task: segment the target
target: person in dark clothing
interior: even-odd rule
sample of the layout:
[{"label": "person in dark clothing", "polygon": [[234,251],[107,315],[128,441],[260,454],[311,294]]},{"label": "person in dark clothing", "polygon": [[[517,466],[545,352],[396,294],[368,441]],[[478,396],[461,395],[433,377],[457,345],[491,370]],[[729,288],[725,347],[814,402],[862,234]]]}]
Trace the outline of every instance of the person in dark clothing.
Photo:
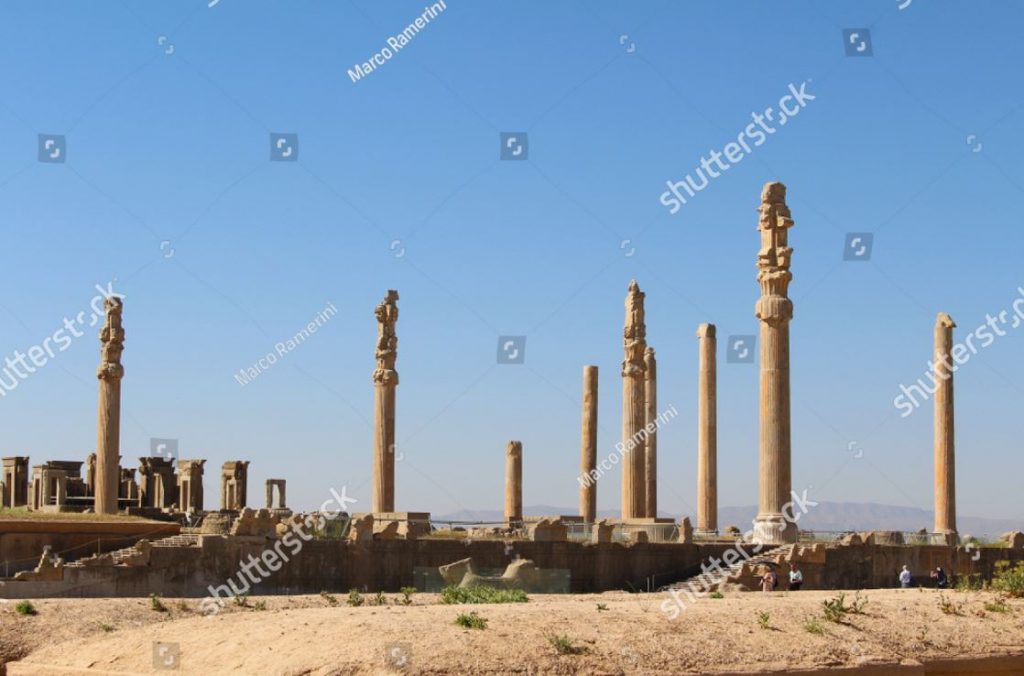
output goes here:
[{"label": "person in dark clothing", "polygon": [[948,578],[942,567],[938,567],[931,573],[931,577],[935,582],[937,588],[944,589],[948,587]]}]

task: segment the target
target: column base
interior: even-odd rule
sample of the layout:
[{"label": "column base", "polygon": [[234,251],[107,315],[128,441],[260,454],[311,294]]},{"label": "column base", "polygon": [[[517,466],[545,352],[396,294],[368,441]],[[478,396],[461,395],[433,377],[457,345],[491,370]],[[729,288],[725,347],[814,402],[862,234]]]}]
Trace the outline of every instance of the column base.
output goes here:
[{"label": "column base", "polygon": [[789,544],[798,542],[798,530],[797,526],[780,513],[758,514],[753,524],[752,538],[754,542],[762,544]]},{"label": "column base", "polygon": [[711,538],[719,536],[719,531],[716,529],[702,529],[698,528],[694,530],[694,535],[700,537],[707,538]]}]

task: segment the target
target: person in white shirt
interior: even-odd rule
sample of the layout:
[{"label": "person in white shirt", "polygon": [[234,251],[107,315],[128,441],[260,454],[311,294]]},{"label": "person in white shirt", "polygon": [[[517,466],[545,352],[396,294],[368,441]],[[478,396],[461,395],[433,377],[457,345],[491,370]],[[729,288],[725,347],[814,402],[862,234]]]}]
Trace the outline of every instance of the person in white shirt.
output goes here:
[{"label": "person in white shirt", "polygon": [[907,566],[905,564],[899,574],[899,581],[902,588],[909,588],[912,580],[912,576]]},{"label": "person in white shirt", "polygon": [[795,563],[790,563],[789,580],[789,591],[799,591],[803,582],[803,576],[801,571],[797,567]]}]

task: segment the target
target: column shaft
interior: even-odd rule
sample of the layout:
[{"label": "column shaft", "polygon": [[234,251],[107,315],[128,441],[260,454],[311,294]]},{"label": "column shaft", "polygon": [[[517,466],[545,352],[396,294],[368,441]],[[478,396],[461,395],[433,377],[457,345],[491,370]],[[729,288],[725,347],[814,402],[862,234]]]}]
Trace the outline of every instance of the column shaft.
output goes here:
[{"label": "column shaft", "polygon": [[657,368],[655,352],[652,347],[648,347],[645,352],[645,390],[644,394],[645,420],[647,435],[644,441],[644,516],[650,518],[657,518],[657,419],[658,415],[657,406]]},{"label": "column shaft", "polygon": [[598,367],[593,365],[584,366],[583,373],[582,421],[581,430],[581,468],[580,513],[585,523],[593,523],[596,519],[597,483],[596,475],[597,457],[598,400]]},{"label": "column shaft", "polygon": [[509,528],[522,528],[523,516],[522,493],[522,443],[518,441],[509,441],[506,448],[505,457],[505,500],[504,515],[506,523]]},{"label": "column shaft", "polygon": [[698,500],[697,531],[705,533],[717,533],[717,413],[716,330],[714,324],[704,324],[698,329],[699,345],[698,399]]},{"label": "column shaft", "polygon": [[935,533],[956,534],[955,483],[954,404],[954,388],[951,353],[953,340],[953,329],[956,325],[946,313],[940,313],[936,321],[934,337],[934,373],[936,388],[934,399],[934,461],[935,503]]}]

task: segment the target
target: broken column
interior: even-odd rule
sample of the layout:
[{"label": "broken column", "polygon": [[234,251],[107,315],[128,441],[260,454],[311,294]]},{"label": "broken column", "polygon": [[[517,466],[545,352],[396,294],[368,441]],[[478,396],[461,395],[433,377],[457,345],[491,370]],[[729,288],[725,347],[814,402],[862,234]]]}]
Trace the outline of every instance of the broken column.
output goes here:
[{"label": "broken column", "polygon": [[697,532],[706,535],[717,535],[717,456],[716,327],[712,324],[701,324],[697,332],[699,343],[698,404],[698,477]]},{"label": "broken column", "polygon": [[119,465],[119,445],[121,382],[124,372],[121,359],[125,334],[122,325],[123,300],[112,295],[105,298],[106,321],[100,333],[101,349],[101,361],[97,371],[99,383],[94,512],[98,514],[113,514],[118,511]]},{"label": "broken column", "polygon": [[644,491],[645,507],[643,516],[651,518],[657,517],[657,421],[658,415],[656,403],[656,359],[654,349],[648,346],[644,352],[645,372],[645,392],[644,396],[645,412],[645,424],[647,431],[647,435],[644,441]]},{"label": "broken column", "polygon": [[522,442],[513,440],[508,442],[505,454],[505,496],[504,517],[508,528],[521,528],[523,523],[522,484]]},{"label": "broken column", "polygon": [[763,543],[779,543],[796,542],[798,528],[784,515],[783,508],[790,499],[791,485],[790,375],[789,358],[789,324],[793,315],[793,303],[788,297],[788,287],[792,278],[790,270],[792,248],[788,246],[788,230],[795,223],[785,202],[786,188],[782,183],[772,182],[765,185],[762,193],[758,227],[761,234],[761,247],[757,257],[758,279],[762,294],[756,305],[756,315],[760,322],[760,413],[759,456],[760,482],[759,512],[754,522],[754,539]]},{"label": "broken column", "polygon": [[596,520],[597,476],[597,439],[598,405],[598,366],[588,365],[583,368],[583,389],[581,439],[581,468],[580,513],[585,523],[592,523]]},{"label": "broken column", "polygon": [[178,460],[178,483],[179,509],[184,512],[194,511],[203,511],[203,475],[206,459]]},{"label": "broken column", "polygon": [[951,355],[953,339],[952,334],[956,324],[947,313],[938,313],[934,331],[934,372],[936,389],[934,397],[934,434],[935,532],[944,535],[949,543],[955,543],[956,532],[955,484],[954,405],[953,363]]},{"label": "broken column", "polygon": [[642,430],[647,422],[644,402],[645,388],[645,367],[644,356],[646,345],[645,337],[644,296],[636,281],[631,280],[625,302],[624,359],[622,366],[623,387],[622,462],[621,517],[624,520],[644,517],[646,506],[644,491],[644,447]]},{"label": "broken column", "polygon": [[227,511],[239,511],[245,508],[247,503],[247,471],[250,461],[236,461],[227,461],[222,465],[221,480],[221,509]]},{"label": "broken column", "polygon": [[378,337],[375,354],[378,363],[373,375],[375,395],[374,422],[374,479],[372,499],[372,512],[394,512],[395,396],[399,380],[395,365],[397,354],[397,337],[394,329],[398,318],[397,302],[399,298],[397,290],[388,290],[384,300],[375,307],[375,314],[378,324]]},{"label": "broken column", "polygon": [[14,508],[28,505],[29,467],[29,456],[12,456],[3,458],[3,495],[0,507]]}]

